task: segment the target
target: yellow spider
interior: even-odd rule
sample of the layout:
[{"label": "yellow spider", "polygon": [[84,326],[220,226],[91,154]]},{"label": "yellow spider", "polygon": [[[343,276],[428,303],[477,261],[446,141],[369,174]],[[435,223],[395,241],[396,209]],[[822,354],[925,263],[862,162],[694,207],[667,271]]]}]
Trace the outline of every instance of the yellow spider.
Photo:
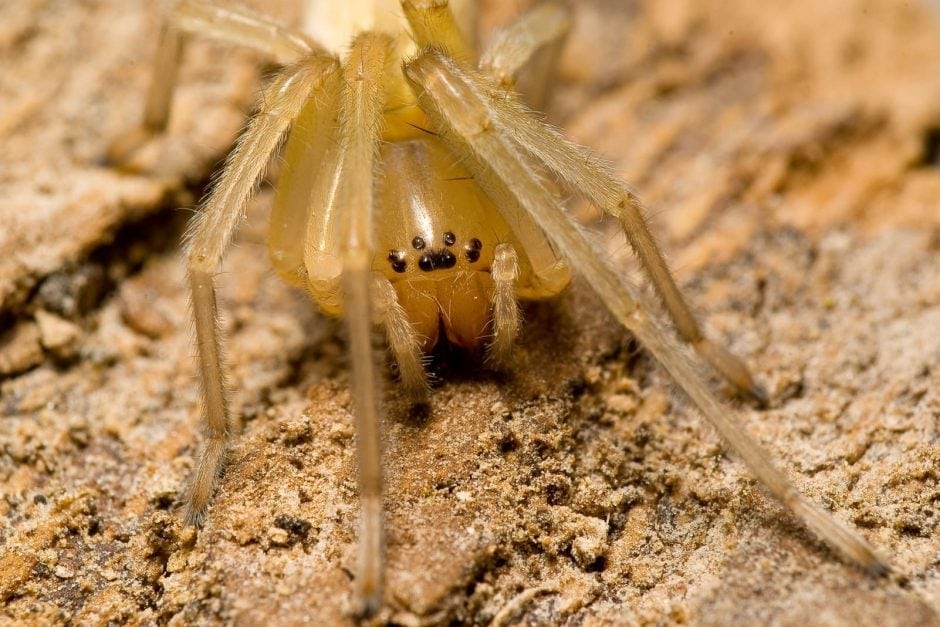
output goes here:
[{"label": "yellow spider", "polygon": [[[269,159],[287,135],[269,239],[271,260],[280,277],[306,290],[324,312],[345,317],[350,343],[361,505],[360,556],[356,582],[361,613],[375,613],[383,601],[381,406],[369,333],[374,320],[384,327],[404,385],[420,400],[427,388],[423,357],[441,340],[486,357],[493,364],[505,364],[520,324],[517,300],[549,298],[566,288],[570,269],[585,276],[606,307],[651,352],[764,485],[814,532],[852,561],[875,573],[887,573],[888,565],[862,537],[807,500],[771,465],[769,458],[702,381],[669,334],[649,314],[652,308],[640,290],[609,265],[600,249],[567,216],[555,192],[558,185],[582,196],[619,221],[681,336],[740,392],[763,401],[763,392],[737,358],[705,338],[677,288],[646,225],[640,202],[603,162],[530,113],[513,92],[519,76],[536,57],[551,58],[566,33],[569,17],[564,5],[547,1],[520,17],[479,53],[464,36],[472,7],[469,2],[440,0],[308,1],[308,33],[296,32],[244,9],[205,0],[182,0],[173,7],[163,29],[142,128],[115,142],[110,157],[119,164],[167,124],[184,34],[208,35],[261,50],[283,63],[188,232],[186,248],[203,392],[204,443],[188,501],[187,520],[201,522],[229,443],[230,423],[213,278]],[[544,76],[532,74],[533,94],[544,88]]]}]

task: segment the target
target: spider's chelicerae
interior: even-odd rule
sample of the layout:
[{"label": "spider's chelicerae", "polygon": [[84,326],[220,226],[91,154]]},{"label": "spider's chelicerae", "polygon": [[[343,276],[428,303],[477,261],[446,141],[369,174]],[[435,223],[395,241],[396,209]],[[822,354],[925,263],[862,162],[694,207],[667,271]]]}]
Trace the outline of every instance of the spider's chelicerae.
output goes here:
[{"label": "spider's chelicerae", "polygon": [[470,2],[438,0],[308,1],[309,34],[296,32],[246,10],[203,0],[183,0],[174,6],[163,28],[142,128],[113,145],[112,159],[122,163],[143,141],[166,128],[184,34],[207,35],[262,50],[285,64],[265,91],[259,112],[252,118],[187,235],[187,256],[203,393],[204,442],[188,502],[187,519],[202,520],[228,445],[230,427],[213,277],[270,157],[287,135],[269,239],[272,264],[285,280],[306,290],[324,312],[345,317],[349,338],[358,449],[361,514],[358,596],[363,612],[374,612],[382,603],[383,561],[381,407],[369,334],[374,320],[384,327],[404,385],[420,399],[427,387],[422,357],[443,340],[471,352],[484,352],[491,364],[505,364],[520,324],[517,300],[551,297],[566,288],[570,269],[585,276],[605,306],[656,358],[768,490],[824,540],[850,560],[874,573],[887,573],[888,566],[861,536],[804,498],[770,462],[767,455],[706,386],[668,332],[652,318],[643,293],[609,265],[602,252],[565,213],[554,191],[558,185],[578,194],[618,220],[682,338],[740,392],[762,401],[763,393],[739,359],[703,337],[646,226],[640,202],[604,163],[529,112],[514,93],[518,79],[526,78],[532,94],[545,86],[544,72],[523,73],[555,57],[570,20],[564,5],[544,2],[516,20],[479,53],[463,35]]}]

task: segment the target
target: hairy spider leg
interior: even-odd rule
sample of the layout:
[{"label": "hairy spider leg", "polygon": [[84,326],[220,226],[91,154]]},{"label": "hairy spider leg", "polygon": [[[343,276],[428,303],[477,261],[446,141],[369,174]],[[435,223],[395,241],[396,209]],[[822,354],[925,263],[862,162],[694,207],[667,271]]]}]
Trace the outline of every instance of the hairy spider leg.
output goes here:
[{"label": "hairy spider leg", "polygon": [[[611,312],[658,360],[727,442],[775,497],[795,514],[804,524],[845,557],[872,573],[884,574],[890,571],[888,564],[861,535],[806,499],[771,463],[769,454],[739,425],[728,416],[729,410],[718,402],[685,357],[681,349],[648,314],[650,307],[641,291],[613,270],[597,248],[567,216],[539,174],[545,163],[537,158],[549,148],[518,139],[504,129],[519,117],[509,112],[520,107],[502,92],[497,99],[492,97],[493,85],[484,78],[436,51],[430,49],[406,65],[405,74],[413,83],[420,102],[456,151],[473,154],[468,164],[481,179],[497,183],[492,192],[498,197],[512,197],[535,221],[582,275],[589,277],[593,288]],[[563,154],[567,161],[574,161],[587,151]],[[571,181],[584,188],[597,183],[592,180]]]},{"label": "hairy spider leg", "polygon": [[[504,132],[514,137],[525,150],[533,150],[541,163],[568,185],[571,190],[585,197],[620,221],[624,233],[649,274],[653,284],[682,338],[688,342],[740,393],[752,397],[765,406],[768,401],[766,392],[753,378],[743,362],[720,345],[707,339],[674,281],[663,256],[647,226],[644,216],[645,210],[637,196],[613,173],[609,166],[587,149],[572,142],[556,130],[542,123],[516,100],[508,96],[504,116],[496,121]],[[482,55],[480,67],[498,86],[489,85],[489,97],[499,100],[513,89],[519,69],[528,62],[541,47],[556,51],[570,24],[566,8],[558,3],[548,2],[536,6],[495,37],[489,49]],[[529,97],[529,102],[537,102],[545,86],[528,84],[520,90]]]},{"label": "hairy spider leg", "polygon": [[[119,162],[166,125],[184,33],[199,33],[254,47],[282,60],[301,59],[285,69],[265,92],[264,105],[250,123],[188,235],[188,261],[204,400],[205,439],[191,493],[187,516],[194,523],[202,517],[226,450],[230,430],[213,277],[267,161],[294,120],[268,241],[274,266],[287,281],[307,289],[326,311],[345,309],[351,349],[362,505],[358,599],[367,614],[381,603],[383,570],[382,495],[379,400],[369,334],[372,313],[384,324],[406,386],[423,388],[422,343],[393,282],[381,273],[374,240],[372,179],[379,138],[387,142],[413,140],[416,128],[434,135],[440,130],[476,180],[498,202],[501,215],[511,227],[513,241],[496,243],[490,268],[493,336],[489,357],[494,361],[504,360],[520,322],[515,298],[537,298],[560,291],[568,281],[567,266],[554,249],[563,250],[581,272],[590,276],[606,305],[657,357],[768,488],[823,538],[874,572],[888,569],[864,540],[803,498],[769,462],[757,444],[731,420],[681,355],[681,351],[645,313],[650,308],[605,262],[563,213],[538,176],[549,170],[620,220],[628,237],[647,267],[682,336],[733,383],[759,397],[759,389],[738,359],[703,339],[643,221],[641,206],[621,182],[591,154],[535,119],[507,93],[516,82],[520,67],[556,49],[567,28],[567,13],[559,3],[546,3],[521,16],[481,57],[486,79],[460,67],[473,61],[472,48],[461,35],[445,0],[401,1],[416,42],[433,48],[408,66],[409,78],[423,86],[412,94],[400,74],[388,66],[407,46],[375,33],[357,36],[343,69],[318,43],[248,11],[208,1],[180,0],[163,29],[142,128],[113,146],[112,159]],[[447,102],[448,94],[430,93],[444,85],[458,93],[465,89],[472,98],[463,103]]]},{"label": "hairy spider leg", "polygon": [[768,400],[765,391],[753,378],[742,361],[721,346],[705,338],[698,323],[674,281],[661,252],[648,228],[643,215],[645,211],[639,199],[613,172],[610,167],[587,148],[573,143],[555,129],[541,122],[516,100],[506,97],[503,91],[481,84],[481,89],[487,89],[491,99],[500,101],[500,116],[493,121],[501,132],[512,138],[518,147],[562,180],[568,187],[620,221],[624,234],[651,277],[653,284],[682,338],[693,346],[707,362],[741,393],[750,396],[765,405]]},{"label": "hairy spider leg", "polygon": [[227,404],[227,391],[222,368],[222,355],[213,277],[243,215],[245,207],[262,175],[269,158],[280,142],[290,123],[299,113],[309,94],[322,88],[327,78],[338,69],[335,58],[315,52],[289,67],[266,89],[262,110],[252,118],[200,212],[194,217],[186,237],[187,259],[204,406],[203,410],[205,439],[187,507],[187,521],[198,522],[202,520],[214,483],[224,459],[230,430],[230,419]]},{"label": "hairy spider leg", "polygon": [[[502,88],[516,92],[532,107],[539,108],[546,103],[552,75],[571,25],[570,11],[563,3],[550,1],[537,4],[505,28],[497,32],[489,46],[481,56],[479,66],[482,71],[493,78]],[[526,71],[524,75],[519,72],[524,67]]]},{"label": "hairy spider leg", "polygon": [[381,413],[371,338],[373,219],[373,176],[386,91],[383,79],[392,71],[393,43],[388,35],[366,32],[356,37],[343,67],[343,88],[340,99],[340,150],[335,168],[337,207],[347,215],[339,223],[342,286],[352,365],[351,390],[353,400],[357,440],[360,504],[359,571],[357,575],[358,597],[362,606],[358,611],[368,615],[375,613],[381,605],[384,570],[383,487],[381,461]]},{"label": "hairy spider leg", "polygon": [[[384,34],[364,33],[355,39],[338,81],[335,77],[337,64],[333,57],[315,53],[287,69],[266,92],[264,108],[254,116],[193,227],[188,242],[194,313],[205,392],[207,434],[190,500],[189,518],[197,521],[204,510],[227,445],[229,425],[216,319],[217,315],[211,274],[216,268],[271,153],[276,149],[289,124],[300,116],[308,102],[323,106],[312,94],[338,91],[338,144],[320,168],[329,173],[333,194],[331,201],[344,215],[337,221],[340,262],[339,273],[351,350],[352,373],[351,384],[356,422],[361,507],[358,594],[364,613],[373,613],[381,602],[383,569],[382,494],[380,436],[380,412],[370,338],[372,293],[372,177],[386,90],[383,79],[390,71],[392,40]],[[314,83],[290,69],[313,63],[320,66]]]}]

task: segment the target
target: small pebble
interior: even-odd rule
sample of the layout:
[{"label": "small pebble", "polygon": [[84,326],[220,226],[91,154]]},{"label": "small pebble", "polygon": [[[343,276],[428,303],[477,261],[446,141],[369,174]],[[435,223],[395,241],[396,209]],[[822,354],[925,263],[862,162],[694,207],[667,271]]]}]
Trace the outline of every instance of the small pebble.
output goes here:
[{"label": "small pebble", "polygon": [[81,334],[81,329],[73,323],[45,310],[40,310],[36,312],[35,318],[39,329],[41,342],[44,348],[57,355],[64,357],[74,354],[75,345]]},{"label": "small pebble", "polygon": [[268,538],[272,545],[277,546],[286,546],[289,544],[290,534],[285,530],[279,527],[270,527],[267,531]]}]

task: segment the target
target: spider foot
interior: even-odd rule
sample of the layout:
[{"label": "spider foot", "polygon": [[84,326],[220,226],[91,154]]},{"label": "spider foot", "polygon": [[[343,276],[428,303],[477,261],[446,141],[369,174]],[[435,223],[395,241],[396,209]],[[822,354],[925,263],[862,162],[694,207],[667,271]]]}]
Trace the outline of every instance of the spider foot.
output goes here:
[{"label": "spider foot", "polygon": [[107,149],[104,159],[106,164],[126,172],[137,173],[143,170],[140,164],[135,163],[135,158],[141,149],[155,137],[157,133],[144,126],[139,126],[121,134],[111,142]]},{"label": "spider foot", "polygon": [[718,344],[703,339],[695,344],[695,348],[706,360],[713,367],[733,386],[737,394],[754,402],[758,407],[763,408],[769,405],[769,397],[764,387],[755,381],[747,367],[741,359],[734,355]]}]

